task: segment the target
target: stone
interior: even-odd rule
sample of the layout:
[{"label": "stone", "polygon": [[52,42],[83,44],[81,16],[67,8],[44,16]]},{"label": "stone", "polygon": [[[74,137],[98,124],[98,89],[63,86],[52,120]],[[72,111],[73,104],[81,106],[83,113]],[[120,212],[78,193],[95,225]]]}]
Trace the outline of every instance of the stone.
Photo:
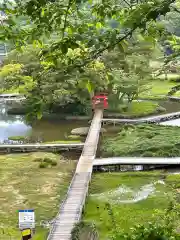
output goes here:
[{"label": "stone", "polygon": [[[72,130],[71,133],[72,135],[76,135],[85,136],[88,134],[89,128],[90,127],[80,127],[82,128],[77,128]],[[107,130],[103,128],[102,127],[100,132],[103,133],[107,132],[105,131]]]}]

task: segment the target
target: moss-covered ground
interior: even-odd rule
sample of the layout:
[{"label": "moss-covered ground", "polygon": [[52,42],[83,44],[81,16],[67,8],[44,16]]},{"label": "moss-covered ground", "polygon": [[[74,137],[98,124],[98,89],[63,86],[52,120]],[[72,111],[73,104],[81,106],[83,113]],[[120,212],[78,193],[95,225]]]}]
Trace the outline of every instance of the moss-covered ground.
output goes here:
[{"label": "moss-covered ground", "polygon": [[[156,215],[157,210],[164,211],[169,205],[172,193],[180,184],[180,175],[165,176],[162,172],[156,171],[153,172],[139,172],[117,173],[104,173],[94,174],[92,180],[90,188],[90,194],[87,201],[84,216],[84,221],[96,223],[95,224],[99,232],[100,240],[108,239],[108,236],[114,227],[114,222],[121,230],[128,231],[133,226],[139,223],[145,224],[147,222],[156,220]],[[129,199],[133,199],[132,194],[137,193],[140,197],[143,186],[145,187],[144,200],[142,196],[141,200],[133,202],[121,202],[122,200]],[[106,203],[110,203],[112,214],[108,212]],[[154,185],[154,189],[147,197],[146,193]],[[162,178],[165,178],[163,183]],[[128,189],[133,190],[128,192]],[[135,196],[134,199],[139,197]]]},{"label": "moss-covered ground", "polygon": [[141,125],[127,125],[123,127],[119,127],[120,129],[118,134],[114,137],[104,137],[101,150],[102,150],[102,155],[108,157],[119,156],[127,156],[162,157],[175,157],[180,156],[180,127],[175,127],[158,125],[146,124]]},{"label": "moss-covered ground", "polygon": [[[26,154],[18,154],[4,155],[0,156],[0,217],[1,221],[0,226],[0,240],[21,240],[21,235],[18,229],[18,209],[34,209],[36,217],[36,233],[34,236],[33,240],[45,240],[49,230],[41,226],[41,221],[48,221],[53,219],[57,214],[60,202],[64,197],[72,177],[72,172],[75,167],[75,161],[71,161],[63,160],[62,156],[49,153],[30,153]],[[39,168],[39,158],[47,158],[57,162],[57,165],[45,168]]]}]

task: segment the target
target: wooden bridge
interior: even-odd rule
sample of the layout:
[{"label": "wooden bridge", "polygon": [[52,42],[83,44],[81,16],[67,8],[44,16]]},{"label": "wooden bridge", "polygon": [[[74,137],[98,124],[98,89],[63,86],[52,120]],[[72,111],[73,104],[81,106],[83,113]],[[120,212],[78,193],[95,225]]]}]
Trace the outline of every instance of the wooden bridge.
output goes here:
[{"label": "wooden bridge", "polygon": [[[88,135],[85,142],[83,150],[78,162],[75,173],[68,190],[66,197],[60,207],[59,212],[49,233],[48,240],[71,240],[71,232],[76,223],[78,223],[81,218],[82,213],[88,191],[89,183],[90,182],[93,169],[93,166],[105,166],[118,164],[129,165],[157,165],[176,164],[180,164],[180,158],[119,158],[95,159],[97,147],[99,139],[99,135],[101,127],[101,123],[104,121],[108,121],[127,122],[127,119],[102,119],[103,115],[103,110],[95,110],[94,118],[92,120]],[[160,121],[163,119],[177,118],[180,116],[180,112],[173,114],[168,114],[160,116],[156,116],[151,118],[144,118],[139,121],[141,122],[153,122]],[[138,120],[130,120],[129,122],[134,123]]]},{"label": "wooden bridge", "polygon": [[61,144],[45,144],[41,143],[43,144],[7,144],[1,144],[0,147],[0,153],[25,152],[45,151],[51,151],[66,150],[77,149],[81,149],[84,147],[84,143],[79,143]]},{"label": "wooden bridge", "polygon": [[48,237],[48,240],[71,240],[71,232],[75,224],[80,220],[83,208],[88,190],[89,183],[91,179],[91,176],[93,168],[93,162],[95,158],[99,137],[101,126],[101,121],[103,114],[103,110],[96,110],[89,131],[88,135],[86,139],[85,144],[76,169],[75,174],[72,180],[66,197],[60,208],[60,210],[57,216],[53,226]]},{"label": "wooden bridge", "polygon": [[119,124],[128,123],[132,124],[145,123],[157,123],[169,120],[180,118],[180,112],[173,112],[175,113],[164,114],[156,116],[150,117],[141,118],[133,119],[127,119],[123,118],[119,119],[115,118],[113,119],[107,118],[103,118],[102,121],[104,123],[110,123]]},{"label": "wooden bridge", "polygon": [[12,93],[14,94],[0,94],[0,102],[12,102],[16,101],[16,102],[25,100],[26,99],[23,95],[16,93]]},{"label": "wooden bridge", "polygon": [[150,157],[152,158],[146,157],[143,158],[139,157],[112,157],[108,158],[97,159],[93,162],[93,166],[104,166],[121,165],[180,165],[180,158],[176,157],[172,158],[156,158]]}]

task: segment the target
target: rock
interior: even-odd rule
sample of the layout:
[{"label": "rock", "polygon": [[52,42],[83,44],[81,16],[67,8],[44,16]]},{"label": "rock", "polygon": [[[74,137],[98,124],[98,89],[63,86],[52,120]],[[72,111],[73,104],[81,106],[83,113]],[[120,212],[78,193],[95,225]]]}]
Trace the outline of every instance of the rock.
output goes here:
[{"label": "rock", "polygon": [[161,112],[165,112],[166,110],[167,109],[161,106],[159,106],[156,108],[156,112],[159,112],[157,113]]},{"label": "rock", "polygon": [[[88,134],[89,128],[90,127],[80,127],[82,128],[77,128],[72,130],[71,133],[73,135],[77,135],[84,136]],[[103,133],[107,132],[105,131],[107,130],[103,128],[102,127],[100,132]]]}]

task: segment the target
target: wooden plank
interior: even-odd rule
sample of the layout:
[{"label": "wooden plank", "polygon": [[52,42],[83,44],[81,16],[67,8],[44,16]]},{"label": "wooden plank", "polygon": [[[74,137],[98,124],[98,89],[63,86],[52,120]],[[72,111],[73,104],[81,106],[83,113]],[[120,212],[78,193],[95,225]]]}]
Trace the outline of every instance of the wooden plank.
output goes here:
[{"label": "wooden plank", "polygon": [[8,153],[13,152],[25,152],[42,151],[47,151],[64,150],[75,149],[79,149],[83,148],[84,144],[82,143],[75,143],[71,144],[1,144],[0,147],[0,152],[4,152]]},{"label": "wooden plank", "polygon": [[130,123],[134,124],[143,123],[151,123],[164,121],[169,120],[180,118],[180,112],[176,112],[172,113],[166,114],[150,117],[141,118],[133,119],[120,119],[114,118],[116,119],[106,118],[102,119],[102,122],[113,123]]},{"label": "wooden plank", "polygon": [[128,164],[126,165],[162,165],[166,164],[171,165],[179,165],[180,163],[180,158],[151,158],[143,157],[145,158],[135,157],[122,158],[120,157],[116,157],[112,158],[107,158],[97,159],[93,162],[93,166],[104,166],[120,164],[124,165]]},{"label": "wooden plank", "polygon": [[62,144],[48,144],[38,143],[36,144],[2,144],[1,143],[0,148],[13,148],[11,147],[16,148],[29,148],[36,147],[34,148],[49,147],[69,147],[84,146],[84,143],[78,143]]},{"label": "wooden plank", "polygon": [[72,180],[66,197],[61,207],[60,211],[48,236],[48,240],[71,240],[71,232],[73,228],[75,223],[79,221],[81,217],[83,207],[88,189],[88,187],[91,177],[93,165],[93,161],[95,158],[98,143],[99,139],[99,135],[101,127],[101,121],[103,114],[103,110],[96,110],[85,142],[83,150],[77,165],[75,174]]}]

